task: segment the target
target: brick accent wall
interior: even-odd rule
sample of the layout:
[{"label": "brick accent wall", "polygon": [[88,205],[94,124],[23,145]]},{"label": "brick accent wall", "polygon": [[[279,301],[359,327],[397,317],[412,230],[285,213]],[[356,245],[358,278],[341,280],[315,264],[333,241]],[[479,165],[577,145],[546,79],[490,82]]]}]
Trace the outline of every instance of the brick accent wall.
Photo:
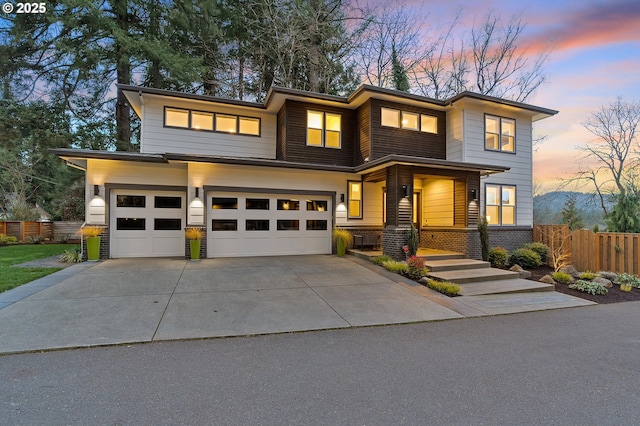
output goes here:
[{"label": "brick accent wall", "polygon": [[399,228],[389,227],[384,229],[383,234],[383,254],[391,257],[396,260],[405,260],[405,254],[401,247],[407,244],[407,232],[408,228],[402,227]]},{"label": "brick accent wall", "polygon": [[[207,240],[206,235],[207,237],[206,227],[202,226],[203,227],[191,226],[189,228],[197,228],[201,230],[203,237],[201,238],[200,255],[200,259],[203,259],[207,257]],[[191,259],[189,240],[185,238],[185,259]]]},{"label": "brick accent wall", "polygon": [[[479,232],[476,228],[444,229],[427,229],[421,230],[420,236],[420,245],[421,247],[453,251],[463,253],[466,257],[481,260],[481,249]],[[511,251],[533,241],[533,230],[530,228],[493,228],[489,227],[489,246],[494,247],[499,246]]]}]

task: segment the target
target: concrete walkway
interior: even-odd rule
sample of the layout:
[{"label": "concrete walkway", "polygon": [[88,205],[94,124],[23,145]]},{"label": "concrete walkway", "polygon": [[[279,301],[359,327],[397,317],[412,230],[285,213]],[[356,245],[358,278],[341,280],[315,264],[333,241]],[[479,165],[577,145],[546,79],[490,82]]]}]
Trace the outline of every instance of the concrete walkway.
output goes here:
[{"label": "concrete walkway", "polygon": [[320,255],[276,257],[209,259],[193,262],[182,259],[118,259],[76,265],[0,295],[0,353],[183,339],[262,334],[418,322],[586,305],[593,303],[553,292],[540,295],[502,295],[449,298],[360,259]]}]

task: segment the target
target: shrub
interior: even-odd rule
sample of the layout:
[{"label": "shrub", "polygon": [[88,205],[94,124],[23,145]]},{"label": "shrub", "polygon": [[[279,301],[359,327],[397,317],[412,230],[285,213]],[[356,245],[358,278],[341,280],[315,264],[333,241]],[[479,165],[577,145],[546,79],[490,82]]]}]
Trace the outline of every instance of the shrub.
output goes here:
[{"label": "shrub", "polygon": [[386,255],[383,255],[379,256],[371,258],[370,259],[371,262],[377,265],[382,266],[384,262],[390,261],[393,260],[392,258]]},{"label": "shrub", "polygon": [[501,247],[492,247],[489,252],[488,260],[491,264],[492,267],[499,268],[504,268],[508,266],[508,260],[509,256],[507,250]]},{"label": "shrub", "polygon": [[617,284],[622,285],[631,285],[631,286],[636,288],[640,288],[640,278],[638,278],[638,276],[630,274],[624,273],[618,275],[614,282]]},{"label": "shrub", "polygon": [[542,264],[540,257],[537,253],[530,249],[525,248],[521,248],[514,251],[511,255],[509,259],[510,265],[518,265],[525,269],[534,269],[538,267]]},{"label": "shrub", "polygon": [[35,235],[33,236],[28,236],[27,238],[27,242],[30,244],[42,244],[43,240],[44,239],[42,235]]},{"label": "shrub", "polygon": [[65,263],[78,263],[82,262],[82,254],[80,250],[78,249],[74,249],[76,250],[66,250],[63,254],[59,256],[60,261],[64,262]]},{"label": "shrub", "polygon": [[70,236],[69,234],[59,234],[55,239],[56,242],[58,243],[65,244],[69,242]]},{"label": "shrub", "polygon": [[537,253],[540,257],[542,264],[547,264],[549,258],[550,252],[550,247],[543,243],[539,242],[533,242],[522,246],[525,248],[527,248]]},{"label": "shrub", "polygon": [[13,236],[7,236],[4,234],[0,234],[0,243],[5,244],[13,244],[17,243],[17,238]]},{"label": "shrub", "polygon": [[406,275],[408,271],[408,265],[405,263],[392,260],[388,260],[390,261],[383,262],[382,265],[383,267],[391,272],[396,273],[402,275]]},{"label": "shrub", "polygon": [[559,272],[553,272],[551,275],[554,280],[563,284],[567,284],[572,283],[573,279],[571,275],[565,272],[557,271]]},{"label": "shrub", "polygon": [[579,277],[582,280],[592,280],[600,275],[597,275],[599,274],[589,271],[585,271],[580,274]]},{"label": "shrub", "polygon": [[489,257],[489,241],[488,226],[488,222],[485,215],[482,215],[479,220],[478,227],[481,244],[481,255],[483,261],[488,261]]},{"label": "shrub", "polygon": [[407,245],[409,249],[408,254],[410,256],[416,256],[417,252],[419,246],[420,236],[419,232],[412,223],[407,232]]},{"label": "shrub", "polygon": [[416,256],[411,256],[407,261],[408,271],[407,273],[408,277],[414,280],[418,280],[423,277],[427,275],[428,271],[426,267],[424,258]]},{"label": "shrub", "polygon": [[451,282],[443,282],[432,280],[430,280],[427,284],[428,287],[434,290],[449,296],[457,295],[461,289],[459,285]]},{"label": "shrub", "polygon": [[592,281],[579,280],[574,283],[569,285],[570,289],[578,290],[584,292],[594,295],[604,295],[608,292],[607,288],[603,285]]}]

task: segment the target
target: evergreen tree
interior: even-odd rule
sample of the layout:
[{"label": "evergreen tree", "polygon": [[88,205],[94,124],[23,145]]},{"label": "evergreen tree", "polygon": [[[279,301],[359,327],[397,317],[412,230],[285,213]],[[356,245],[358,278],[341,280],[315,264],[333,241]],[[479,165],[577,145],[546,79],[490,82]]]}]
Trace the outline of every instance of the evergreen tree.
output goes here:
[{"label": "evergreen tree", "polygon": [[576,198],[575,194],[570,194],[567,198],[561,212],[562,222],[564,224],[568,224],[571,231],[578,229],[584,228],[583,218],[582,216],[576,207]]},{"label": "evergreen tree", "polygon": [[396,49],[394,44],[392,47],[392,71],[393,85],[396,90],[408,92],[410,87],[405,68],[404,67],[398,58]]},{"label": "evergreen tree", "polygon": [[617,195],[617,202],[609,214],[605,218],[608,231],[615,232],[619,232],[640,233],[640,197],[637,192],[628,187]]}]

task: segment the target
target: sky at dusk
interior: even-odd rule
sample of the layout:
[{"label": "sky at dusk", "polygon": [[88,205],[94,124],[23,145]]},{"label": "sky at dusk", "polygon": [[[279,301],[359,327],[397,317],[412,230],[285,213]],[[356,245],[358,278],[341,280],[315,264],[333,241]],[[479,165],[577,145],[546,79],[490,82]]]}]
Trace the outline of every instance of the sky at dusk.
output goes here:
[{"label": "sky at dusk", "polygon": [[547,139],[537,145],[534,154],[534,182],[544,182],[544,190],[554,190],[561,178],[569,178],[578,168],[580,153],[574,148],[594,139],[582,125],[594,111],[621,96],[626,100],[640,102],[640,0],[619,0],[597,1],[593,0],[520,2],[499,0],[479,1],[421,1],[409,0],[405,4],[426,10],[431,25],[447,25],[454,17],[458,9],[462,8],[463,28],[471,27],[474,18],[482,20],[490,10],[507,20],[514,15],[520,16],[526,27],[521,42],[534,55],[547,47],[552,49],[545,67],[547,80],[526,102],[559,111],[557,115],[534,124],[534,136],[547,135]]}]

